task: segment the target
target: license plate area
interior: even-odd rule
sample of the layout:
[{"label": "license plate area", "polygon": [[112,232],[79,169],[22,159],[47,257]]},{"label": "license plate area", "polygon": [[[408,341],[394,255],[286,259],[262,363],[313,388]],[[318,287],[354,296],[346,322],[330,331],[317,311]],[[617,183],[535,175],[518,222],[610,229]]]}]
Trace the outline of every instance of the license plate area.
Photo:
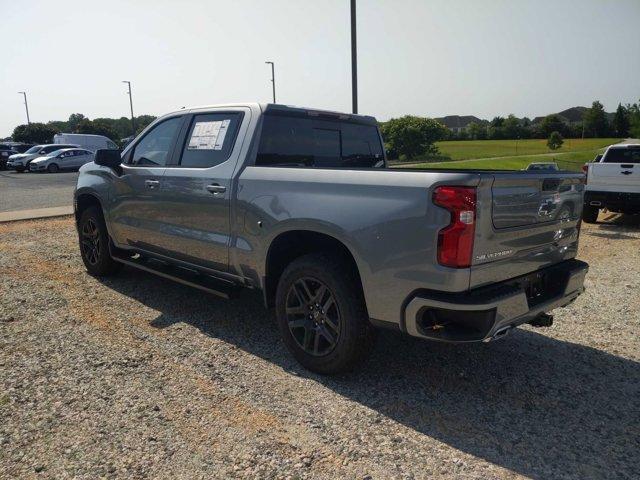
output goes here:
[{"label": "license plate area", "polygon": [[568,272],[557,272],[543,271],[541,272],[534,272],[519,279],[518,284],[525,292],[529,309],[537,306],[563,294],[568,278]]}]

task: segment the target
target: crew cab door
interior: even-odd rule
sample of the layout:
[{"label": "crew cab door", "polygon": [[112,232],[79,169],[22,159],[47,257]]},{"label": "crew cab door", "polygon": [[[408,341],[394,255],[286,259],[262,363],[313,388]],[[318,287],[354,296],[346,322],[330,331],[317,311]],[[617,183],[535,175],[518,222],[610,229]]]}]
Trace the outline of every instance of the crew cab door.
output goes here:
[{"label": "crew cab door", "polygon": [[216,109],[190,114],[185,121],[173,161],[166,169],[160,190],[163,228],[159,239],[161,248],[172,258],[198,266],[222,272],[229,271],[229,248],[231,235],[230,220],[230,204],[232,196],[232,179],[239,160],[242,141],[246,133],[250,115],[250,109],[241,107],[233,109]]},{"label": "crew cab door", "polygon": [[161,182],[167,165],[172,158],[179,133],[185,119],[184,115],[167,118],[156,124],[124,154],[121,175],[114,177],[109,197],[109,222],[113,239],[117,245],[135,247],[147,251],[157,251],[162,244],[163,216],[163,207],[159,195]]}]

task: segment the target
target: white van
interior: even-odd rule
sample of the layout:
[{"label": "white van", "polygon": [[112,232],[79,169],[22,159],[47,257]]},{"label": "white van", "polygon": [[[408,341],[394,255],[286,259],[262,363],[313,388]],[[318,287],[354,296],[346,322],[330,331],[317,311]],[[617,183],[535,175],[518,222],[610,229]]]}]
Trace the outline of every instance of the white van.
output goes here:
[{"label": "white van", "polygon": [[85,134],[62,133],[58,134],[55,134],[53,141],[57,144],[75,144],[82,148],[95,152],[99,149],[117,149],[118,147],[113,141],[106,137],[101,135]]}]

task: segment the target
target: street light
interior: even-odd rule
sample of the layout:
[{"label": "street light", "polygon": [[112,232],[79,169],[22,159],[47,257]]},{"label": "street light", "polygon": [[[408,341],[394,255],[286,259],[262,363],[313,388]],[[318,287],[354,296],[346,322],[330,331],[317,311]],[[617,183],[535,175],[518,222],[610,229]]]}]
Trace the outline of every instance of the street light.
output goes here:
[{"label": "street light", "polygon": [[22,91],[20,92],[18,92],[18,93],[23,95],[24,99],[25,109],[26,109],[26,113],[28,124],[30,124],[30,121],[28,107],[27,101],[26,92]]},{"label": "street light", "polygon": [[124,83],[128,84],[128,93],[130,101],[131,117],[132,131],[132,135],[135,136],[135,132],[136,132],[135,128],[134,117],[132,102],[132,98],[131,83],[130,81],[122,81],[122,83]]},{"label": "street light", "polygon": [[352,112],[357,115],[358,109],[357,74],[357,50],[356,19],[356,0],[351,0],[350,4],[351,20],[351,52],[352,74]]},{"label": "street light", "polygon": [[273,101],[274,105],[276,103],[276,99],[275,84],[274,62],[270,61],[265,61],[265,64],[270,64],[271,66],[271,70],[272,76],[271,80],[272,84],[273,96]]}]

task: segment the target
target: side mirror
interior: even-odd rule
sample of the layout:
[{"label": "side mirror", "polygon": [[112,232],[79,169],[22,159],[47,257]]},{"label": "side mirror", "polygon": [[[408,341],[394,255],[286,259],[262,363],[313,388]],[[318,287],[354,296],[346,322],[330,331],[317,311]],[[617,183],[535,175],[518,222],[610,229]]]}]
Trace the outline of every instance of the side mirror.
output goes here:
[{"label": "side mirror", "polygon": [[98,165],[105,166],[118,171],[122,162],[121,158],[120,151],[116,149],[100,149],[96,151],[94,161]]},{"label": "side mirror", "polygon": [[95,164],[107,167],[111,169],[119,176],[121,175],[123,171],[121,166],[122,162],[120,150],[116,149],[99,149],[95,152],[94,159]]}]

